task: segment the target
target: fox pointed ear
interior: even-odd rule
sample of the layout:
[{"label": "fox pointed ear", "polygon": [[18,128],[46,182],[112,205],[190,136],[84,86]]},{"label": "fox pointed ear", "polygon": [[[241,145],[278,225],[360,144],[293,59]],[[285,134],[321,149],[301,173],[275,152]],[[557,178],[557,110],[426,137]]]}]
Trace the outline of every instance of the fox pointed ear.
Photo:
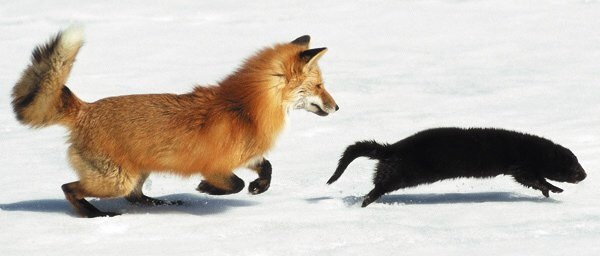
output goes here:
[{"label": "fox pointed ear", "polygon": [[322,56],[327,50],[327,48],[313,48],[315,49],[311,49],[300,52],[299,56],[301,60],[305,62],[306,63],[303,69],[304,72],[306,72],[316,65],[316,63]]},{"label": "fox pointed ear", "polygon": [[299,37],[291,42],[291,44],[293,44],[306,47],[307,49],[308,47],[310,42],[310,38],[311,39],[309,35],[304,35],[300,37]]}]

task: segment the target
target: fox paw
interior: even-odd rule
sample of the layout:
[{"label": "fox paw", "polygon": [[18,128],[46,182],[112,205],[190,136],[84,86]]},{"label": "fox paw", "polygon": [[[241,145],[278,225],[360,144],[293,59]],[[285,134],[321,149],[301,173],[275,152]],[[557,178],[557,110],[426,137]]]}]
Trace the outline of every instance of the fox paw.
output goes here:
[{"label": "fox paw", "polygon": [[178,205],[176,206],[182,205],[185,203],[181,200],[173,200],[175,201],[168,200],[164,200],[156,199],[152,198],[149,202],[143,202],[139,203],[139,204],[147,206],[173,206]]},{"label": "fox paw", "polygon": [[196,189],[197,191],[208,194],[213,195],[223,195],[228,194],[227,191],[216,187],[205,181],[201,181],[201,182]]},{"label": "fox paw", "polygon": [[139,196],[127,197],[126,199],[130,202],[136,205],[147,206],[153,206],[172,205],[183,205],[183,201],[179,200],[174,201],[164,200],[154,198],[143,195]]},{"label": "fox paw", "polygon": [[268,179],[262,179],[258,178],[250,183],[249,185],[249,189],[248,189],[250,193],[256,195],[256,194],[260,194],[266,191],[267,191],[270,186],[270,180]]}]

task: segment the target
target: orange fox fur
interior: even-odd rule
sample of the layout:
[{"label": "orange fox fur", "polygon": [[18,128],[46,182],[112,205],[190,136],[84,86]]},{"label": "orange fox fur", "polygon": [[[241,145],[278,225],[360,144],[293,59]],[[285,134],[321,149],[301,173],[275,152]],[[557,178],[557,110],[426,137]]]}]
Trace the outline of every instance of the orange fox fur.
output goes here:
[{"label": "orange fox fur", "polygon": [[70,130],[68,157],[80,180],[62,186],[67,198],[81,215],[89,217],[117,215],[116,213],[102,212],[87,202],[84,197],[125,197],[134,203],[159,204],[166,202],[144,196],[141,189],[149,173],[154,171],[169,172],[184,176],[201,174],[205,179],[197,189],[210,194],[226,194],[239,192],[245,184],[231,172],[238,167],[247,167],[258,172],[259,178],[251,184],[251,192],[260,193],[269,188],[271,165],[263,156],[273,145],[283,128],[288,110],[304,109],[323,116],[334,112],[339,108],[324,87],[317,61],[326,52],[326,48],[308,49],[309,37],[303,36],[290,43],[285,43],[266,48],[246,60],[239,69],[214,86],[198,87],[188,94],[152,94],[109,97],[90,103],[80,100],[65,86],[71,67],[82,44],[82,31],[77,28],[69,28],[34,50],[31,64],[25,70],[13,90],[13,107],[17,117],[21,122],[36,128],[59,123]]}]

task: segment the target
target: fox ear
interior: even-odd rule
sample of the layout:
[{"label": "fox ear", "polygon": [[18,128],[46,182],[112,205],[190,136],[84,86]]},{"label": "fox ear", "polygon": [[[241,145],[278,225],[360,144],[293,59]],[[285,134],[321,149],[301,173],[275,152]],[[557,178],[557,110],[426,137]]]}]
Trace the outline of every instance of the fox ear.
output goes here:
[{"label": "fox ear", "polygon": [[300,37],[299,37],[291,42],[291,44],[293,44],[306,47],[307,49],[310,42],[310,36],[308,35],[304,35]]},{"label": "fox ear", "polygon": [[301,60],[305,62],[304,66],[303,71],[306,72],[313,68],[316,64],[316,63],[322,56],[327,50],[327,48],[313,48],[315,49],[311,49],[300,52],[299,56]]}]

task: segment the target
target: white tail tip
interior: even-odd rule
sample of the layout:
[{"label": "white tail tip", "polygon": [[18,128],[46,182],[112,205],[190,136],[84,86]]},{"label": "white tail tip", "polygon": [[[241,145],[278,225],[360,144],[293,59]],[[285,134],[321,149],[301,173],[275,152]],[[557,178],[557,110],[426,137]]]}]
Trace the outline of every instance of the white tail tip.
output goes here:
[{"label": "white tail tip", "polygon": [[69,48],[72,46],[80,46],[83,42],[84,37],[83,26],[78,24],[74,25],[71,25],[66,29],[62,31],[61,35],[60,44],[67,48]]}]

